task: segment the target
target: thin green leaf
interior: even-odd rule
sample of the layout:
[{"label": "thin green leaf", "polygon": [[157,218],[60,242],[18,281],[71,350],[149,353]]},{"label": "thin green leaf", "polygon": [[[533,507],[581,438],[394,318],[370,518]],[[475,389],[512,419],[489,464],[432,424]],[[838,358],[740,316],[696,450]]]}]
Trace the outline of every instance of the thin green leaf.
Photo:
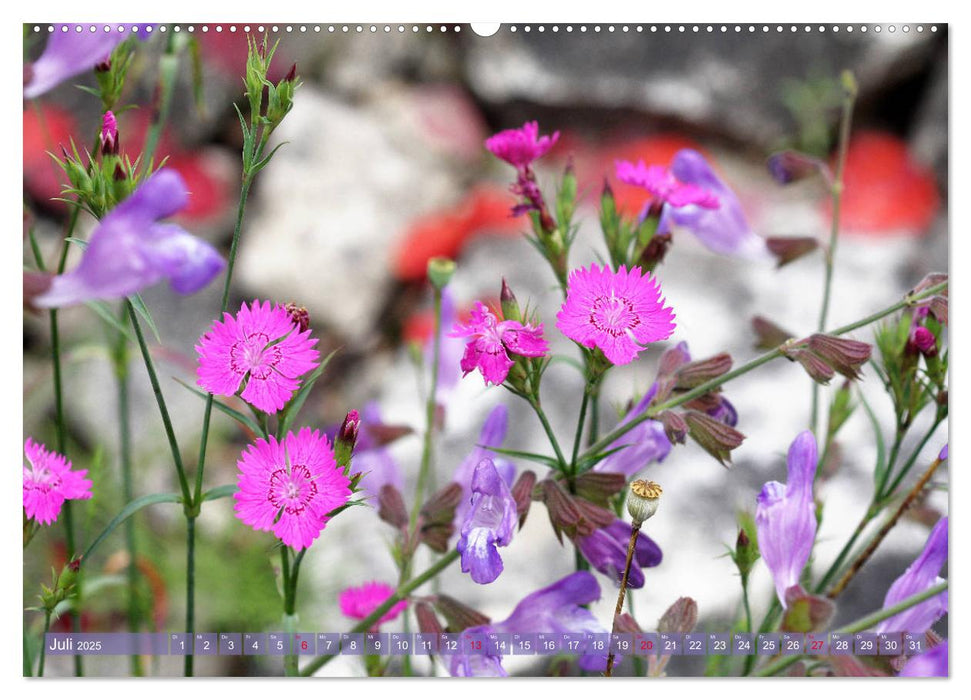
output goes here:
[{"label": "thin green leaf", "polygon": [[582,363],[572,357],[564,355],[552,355],[549,359],[549,364],[558,363],[566,364],[575,368],[583,374],[586,370]]},{"label": "thin green leaf", "polygon": [[107,324],[123,335],[126,339],[132,343],[136,342],[127,325],[122,323],[108,304],[108,303],[102,300],[91,300],[84,303],[93,311]]},{"label": "thin green leaf", "polygon": [[148,309],[140,295],[137,293],[128,297],[129,300],[136,311],[148,325],[156,339],[157,342],[161,343],[160,335],[157,327]]},{"label": "thin green leaf", "polygon": [[29,238],[32,251],[34,255],[37,267],[40,272],[46,272],[46,266],[45,266],[38,242],[36,238],[34,226],[29,228]]},{"label": "thin green leaf", "polygon": [[332,358],[338,350],[334,350],[328,355],[314,371],[303,380],[300,388],[284,409],[282,417],[279,424],[279,435],[285,435],[292,425],[296,417],[309,395],[315,383],[322,375]]},{"label": "thin green leaf", "polygon": [[887,467],[886,448],[880,424],[871,407],[864,397],[862,392],[858,392],[860,402],[870,422],[873,429],[876,443],[877,455],[874,477],[874,482],[875,486],[879,486],[884,481],[884,477]]},{"label": "thin green leaf", "polygon": [[559,462],[555,458],[534,453],[495,447],[486,448],[497,453],[513,457],[517,457],[529,461],[540,463],[554,469],[559,469]]},{"label": "thin green leaf", "polygon": [[[221,402],[217,399],[213,399],[213,406],[243,425],[252,432],[257,435],[262,435],[264,430],[251,418]],[[176,381],[184,387],[203,399],[208,399],[209,395],[202,391],[175,377]]]},{"label": "thin green leaf", "polygon": [[238,491],[238,486],[235,484],[227,484],[222,486],[216,487],[204,493],[201,498],[202,501],[215,500],[233,495]]},{"label": "thin green leaf", "polygon": [[[66,237],[65,240],[69,243],[79,246],[83,250],[87,248],[88,242],[82,239],[74,237]],[[73,200],[63,200],[62,201],[70,202]]]},{"label": "thin green leaf", "polygon": [[174,493],[166,493],[164,494],[150,494],[134,500],[127,505],[110,521],[106,527],[87,548],[82,556],[82,561],[87,561],[92,553],[103,540],[121,524],[139,510],[147,506],[162,503],[181,503],[181,495]]},{"label": "thin green leaf", "polygon": [[205,120],[205,109],[203,75],[203,64],[201,54],[201,46],[198,38],[192,37],[188,43],[191,65],[193,94],[196,110],[201,120]]}]

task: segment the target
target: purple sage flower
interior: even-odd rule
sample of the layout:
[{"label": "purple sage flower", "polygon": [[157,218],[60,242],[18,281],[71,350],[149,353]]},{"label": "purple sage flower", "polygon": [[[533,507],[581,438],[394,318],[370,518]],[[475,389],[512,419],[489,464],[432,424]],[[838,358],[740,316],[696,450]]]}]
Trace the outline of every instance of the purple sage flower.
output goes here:
[{"label": "purple sage flower", "polygon": [[[116,46],[134,33],[141,37],[142,28],[132,27],[131,32],[105,31],[102,25],[71,25],[56,24],[50,36],[43,52],[37,60],[30,65],[25,76],[24,99],[31,99],[39,96],[66,80],[91,69],[108,58]],[[75,27],[81,27],[81,31],[76,31]]]},{"label": "purple sage flower", "polygon": [[[596,530],[589,536],[576,538],[575,543],[585,558],[595,569],[611,578],[619,586],[622,578],[631,531],[631,525],[618,518],[609,526]],[[628,581],[628,588],[640,588],[644,586],[645,578],[642,568],[656,567],[662,561],[662,553],[660,547],[642,531],[638,537]]]},{"label": "purple sage flower", "polygon": [[[948,556],[948,517],[940,518],[929,536],[922,552],[900,577],[896,579],[887,592],[883,607],[888,608],[943,581],[938,575]],[[907,632],[918,634],[925,632],[948,611],[948,594],[946,590],[937,595],[879,623],[875,629],[876,633]]]},{"label": "purple sage flower", "polygon": [[173,215],[186,205],[188,198],[186,186],[180,175],[173,170],[161,169],[141,184],[135,192],[106,215],[92,234],[79,265],[70,272],[54,277],[49,289],[33,300],[37,307],[63,307],[95,299],[112,299],[128,296],[167,278],[172,288],[182,294],[191,294],[205,287],[225,266],[225,261],[213,247],[174,224],[159,223],[161,219]]},{"label": "purple sage flower", "polygon": [[[451,337],[449,333],[458,321],[455,302],[451,290],[447,287],[442,290],[442,305],[440,331],[440,353],[436,391],[436,402],[441,406],[446,406],[455,388],[463,376],[460,366],[465,350],[466,343],[460,338]],[[432,368],[434,357],[434,339],[430,338],[425,347],[425,362],[428,367]]]},{"label": "purple sage flower", "polygon": [[945,444],[941,450],[939,454],[938,459],[943,462],[948,460],[948,444]]},{"label": "purple sage flower", "polygon": [[[475,633],[605,633],[609,632],[585,606],[600,599],[600,588],[594,576],[588,571],[578,571],[523,598],[508,618],[501,622],[470,628],[466,632]],[[502,664],[502,656],[457,654],[444,659],[452,676],[507,676]],[[590,670],[602,670],[606,664],[606,655],[595,656],[591,655],[580,658],[581,669]]]},{"label": "purple sage flower", "polygon": [[473,475],[471,505],[461,529],[457,548],[461,555],[461,571],[470,574],[473,581],[480,584],[487,584],[496,580],[503,570],[503,564],[497,548],[508,545],[511,541],[517,524],[517,508],[508,486],[503,480],[491,459],[485,458],[477,466]]},{"label": "purple sage flower", "polygon": [[751,230],[740,204],[735,194],[715,173],[701,154],[691,149],[683,149],[675,154],[670,170],[680,182],[698,186],[712,193],[717,198],[719,205],[716,209],[693,204],[681,207],[665,206],[658,229],[662,233],[667,231],[671,223],[687,228],[708,248],[717,253],[752,259],[768,258],[769,254],[763,238]]},{"label": "purple sage flower", "polygon": [[457,530],[461,529],[471,505],[473,477],[477,467],[483,459],[490,459],[505,484],[511,488],[515,477],[515,467],[512,462],[496,455],[488,448],[501,446],[506,434],[508,419],[508,412],[506,406],[499,404],[492,409],[484,422],[476,445],[455,470],[452,480],[463,488],[463,496],[456,509],[454,522]]},{"label": "purple sage flower", "polygon": [[788,453],[787,466],[788,476],[786,485],[773,481],[766,483],[758,496],[755,518],[761,555],[772,574],[780,604],[786,608],[785,593],[787,589],[798,584],[802,572],[809,558],[815,539],[817,524],[813,494],[814,477],[817,464],[817,447],[813,433],[807,430],[799,434],[792,443]]},{"label": "purple sage flower", "polygon": [[[639,424],[609,445],[604,451],[610,451],[626,445],[627,446],[609,455],[593,467],[591,471],[620,473],[630,477],[654,462],[662,462],[670,452],[672,446],[665,433],[663,425],[659,421],[649,420]],[[644,413],[656,394],[658,388],[656,382],[648,390],[642,398],[621,420],[617,427],[625,425]]]},{"label": "purple sage flower", "polygon": [[942,643],[908,660],[898,675],[902,677],[949,677],[948,658],[948,641],[944,639]]}]

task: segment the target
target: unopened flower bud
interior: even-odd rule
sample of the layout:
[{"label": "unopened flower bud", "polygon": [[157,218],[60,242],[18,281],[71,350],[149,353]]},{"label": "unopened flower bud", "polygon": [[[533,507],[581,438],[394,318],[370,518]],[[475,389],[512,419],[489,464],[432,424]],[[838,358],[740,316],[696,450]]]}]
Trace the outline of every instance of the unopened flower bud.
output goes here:
[{"label": "unopened flower bud", "polygon": [[786,185],[818,173],[828,174],[829,170],[825,163],[819,159],[800,152],[789,150],[775,153],[768,158],[767,165],[770,174],[779,184]]},{"label": "unopened flower bud", "polygon": [[907,351],[913,353],[919,352],[926,357],[933,357],[937,355],[937,340],[932,331],[924,326],[917,326],[912,332],[909,337]]},{"label": "unopened flower bud", "polygon": [[835,374],[834,369],[817,355],[806,349],[800,348],[796,348],[786,352],[786,357],[799,362],[812,379],[818,383],[825,385],[828,384]]},{"label": "unopened flower bud", "polygon": [[106,58],[105,60],[100,62],[95,65],[95,73],[106,73],[110,71],[112,66],[110,58]]},{"label": "unopened flower bud", "polygon": [[776,267],[780,268],[816,250],[819,246],[819,241],[813,237],[768,237],[766,241],[766,246],[776,259]]},{"label": "unopened flower bud", "polygon": [[743,580],[747,577],[756,561],[760,558],[760,555],[758,546],[749,535],[744,526],[739,529],[735,550],[732,555],[734,561]]},{"label": "unopened flower bud", "polygon": [[293,302],[289,302],[284,307],[293,322],[297,325],[300,332],[306,332],[310,325],[310,319],[308,309]]},{"label": "unopened flower bud", "polygon": [[680,414],[670,410],[665,410],[656,417],[663,425],[666,436],[671,443],[684,444],[688,431],[688,425]]},{"label": "unopened flower bud", "polygon": [[657,265],[661,264],[666,256],[673,239],[669,232],[664,234],[655,234],[650,240],[640,257],[639,263],[648,269],[653,270]]},{"label": "unopened flower bud", "polygon": [[435,288],[441,290],[449,283],[456,269],[456,264],[453,260],[443,257],[433,257],[428,261],[427,274],[430,281]]},{"label": "unopened flower bud", "polygon": [[408,522],[408,517],[407,510],[402,497],[397,488],[391,484],[384,484],[380,490],[378,500],[379,504],[378,515],[380,519],[396,528],[404,528]]},{"label": "unopened flower bud", "polygon": [[658,484],[652,481],[638,480],[631,483],[627,500],[627,508],[635,526],[638,526],[654,515],[658,507],[662,489]]},{"label": "unopened flower bud", "polygon": [[539,483],[538,487],[540,491],[540,499],[545,503],[550,520],[558,540],[562,543],[562,531],[572,538],[576,536],[578,527],[582,519],[582,515],[573,498],[563,487],[560,483],[553,479],[548,478]]},{"label": "unopened flower bud", "polygon": [[511,492],[516,505],[519,522],[519,528],[522,528],[528,514],[532,499],[532,495],[536,480],[536,476],[534,472],[527,470],[520,474],[513,486]]},{"label": "unopened flower bud", "polygon": [[689,436],[724,466],[729,466],[731,459],[730,451],[741,445],[744,439],[744,435],[726,424],[704,413],[694,410],[690,410],[682,414],[689,428]]},{"label": "unopened flower bud", "polygon": [[342,467],[347,467],[350,463],[353,450],[357,440],[360,426],[360,419],[358,411],[351,409],[347,414],[337,434],[335,441],[335,453],[336,463]]},{"label": "unopened flower bud", "polygon": [[679,633],[686,634],[691,632],[695,628],[698,618],[698,609],[697,604],[691,597],[681,597],[665,611],[658,622],[657,629],[659,633]]},{"label": "unopened flower bud", "polygon": [[502,281],[500,296],[501,309],[505,320],[522,321],[521,311],[515,296],[503,276]]},{"label": "unopened flower bud", "polygon": [[438,613],[444,617],[448,625],[449,629],[459,631],[472,627],[477,627],[491,623],[491,619],[478,611],[445,594],[438,594],[433,599],[433,603]]},{"label": "unopened flower bud", "polygon": [[942,462],[948,460],[948,444],[945,444],[939,453],[938,460]]},{"label": "unopened flower bud", "polygon": [[685,390],[697,387],[726,373],[731,369],[733,362],[731,356],[727,353],[721,353],[708,358],[687,363],[682,365],[675,371],[674,376],[676,381],[675,388]]},{"label": "unopened flower bud", "polygon": [[296,77],[297,64],[293,63],[290,69],[284,78],[284,81],[291,83],[295,81]]},{"label": "unopened flower bud", "polygon": [[112,177],[115,182],[123,182],[128,178],[128,174],[122,166],[120,162],[116,162]]},{"label": "unopened flower bud", "polygon": [[788,341],[794,335],[761,316],[755,316],[751,322],[752,328],[756,335],[756,349],[769,350],[774,349]]},{"label": "unopened flower bud", "polygon": [[931,297],[927,307],[932,315],[943,325],[948,325],[948,297],[941,295],[936,295]]},{"label": "unopened flower bud", "polygon": [[434,551],[441,553],[447,552],[448,542],[454,531],[455,510],[462,497],[462,489],[456,482],[451,482],[430,497],[420,510],[420,515],[423,523],[420,530],[419,539]]},{"label": "unopened flower bud", "polygon": [[444,629],[438,619],[429,603],[421,601],[414,605],[414,609],[419,629],[422,633],[429,634],[438,634],[443,633]]},{"label": "unopened flower bud", "polygon": [[103,114],[102,127],[99,140],[102,156],[117,155],[120,147],[117,123],[115,116],[110,109]]},{"label": "unopened flower bud", "polygon": [[859,368],[870,359],[872,347],[867,343],[846,338],[817,333],[809,337],[808,348],[820,357],[836,371],[850,379],[856,379],[860,377]]}]

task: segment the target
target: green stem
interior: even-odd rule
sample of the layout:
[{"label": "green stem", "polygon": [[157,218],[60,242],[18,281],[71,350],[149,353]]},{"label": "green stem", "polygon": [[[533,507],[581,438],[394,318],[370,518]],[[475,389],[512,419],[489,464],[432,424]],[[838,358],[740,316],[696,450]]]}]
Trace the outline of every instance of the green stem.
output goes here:
[{"label": "green stem", "polygon": [[815,588],[816,593],[822,592],[839,571],[843,563],[851,551],[856,542],[867,526],[877,514],[871,504],[849,539],[841,550],[832,564],[818,583]]},{"label": "green stem", "polygon": [[745,632],[748,633],[752,631],[752,615],[750,605],[747,576],[741,577],[742,593],[742,597],[745,616]]},{"label": "green stem", "polygon": [[143,333],[134,307],[130,301],[126,300],[125,303],[129,318],[133,326],[142,356],[156,400],[164,427],[179,481],[184,503],[188,505],[192,503],[188,482],[176,438],[167,407],[159,382],[152,358]]},{"label": "green stem", "polygon": [[37,677],[43,677],[45,664],[46,653],[46,635],[50,628],[51,610],[45,610],[45,614],[44,627],[41,639],[41,646],[39,658],[38,670]]},{"label": "green stem", "polygon": [[[186,515],[186,556],[187,560],[186,575],[186,630],[190,640],[194,639],[195,623],[194,595],[195,587],[195,527],[196,517]],[[184,662],[184,674],[187,678],[194,675],[194,657],[191,653],[186,655]]]},{"label": "green stem", "polygon": [[[379,606],[368,616],[351,629],[352,633],[366,632],[386,613],[397,603],[405,598],[413,591],[437,575],[460,557],[458,551],[453,549],[421,574],[406,583],[400,585],[392,596]],[[301,670],[300,675],[309,676],[316,672],[334,658],[333,654],[319,657],[315,659]]]},{"label": "green stem", "polygon": [[414,529],[425,495],[429,480],[432,461],[432,439],[434,434],[437,403],[436,399],[441,347],[442,290],[435,286],[434,291],[434,312],[433,357],[432,361],[430,389],[426,398],[425,415],[425,427],[420,465],[416,488],[415,499],[410,517],[410,524],[409,531]]},{"label": "green stem", "polygon": [[[132,451],[129,400],[128,348],[125,336],[119,333],[115,340],[113,359],[116,381],[119,440],[119,458],[124,502],[128,503],[134,500],[134,492],[131,465]],[[140,620],[137,591],[138,577],[134,519],[130,517],[125,523],[125,542],[128,558],[128,563],[126,572],[128,593],[127,608],[128,628],[131,633],[139,632]],[[130,667],[133,675],[142,677],[143,673],[140,656],[136,654],[130,657]]]},{"label": "green stem", "polygon": [[[882,621],[919,604],[928,599],[939,594],[948,588],[948,582],[945,581],[905,599],[899,603],[888,608],[881,609],[845,626],[837,631],[838,633],[849,634],[863,631],[872,627]],[[803,657],[798,655],[789,657],[783,657],[757,671],[755,676],[769,676],[774,675],[794,664]]]},{"label": "green stem", "polygon": [[179,60],[177,48],[177,35],[169,29],[165,52],[159,62],[159,73],[157,87],[158,102],[154,107],[152,119],[146,138],[141,157],[143,163],[147,166],[152,163],[169,111],[176,81]]},{"label": "green stem", "polygon": [[[835,256],[839,235],[840,214],[844,172],[850,137],[850,129],[855,99],[855,92],[847,91],[842,102],[842,108],[839,139],[839,148],[835,176],[831,186],[832,214],[829,242],[825,254],[825,269],[823,295],[817,327],[818,332],[822,333],[826,325],[830,303]],[[817,425],[820,387],[818,383],[813,382],[810,428],[817,434]]]},{"label": "green stem", "polygon": [[540,403],[538,398],[526,397],[530,405],[533,409],[539,419],[548,438],[555,452],[559,463],[562,469],[566,469],[567,463],[547,417]]},{"label": "green stem", "polygon": [[[679,395],[661,404],[650,407],[641,415],[616,428],[591,446],[584,455],[591,455],[605,448],[644,421],[652,419],[661,412],[681,405],[713,390],[733,379],[743,375],[772,360],[782,356],[782,348],[777,348],[761,355],[733,370],[700,385],[694,389]],[[945,281],[924,290],[918,294],[905,296],[902,300],[886,308],[869,315],[859,320],[830,331],[826,334],[839,336],[870,324],[904,308],[913,306],[920,301],[930,297],[947,288],[949,282]]]},{"label": "green stem", "polygon": [[575,434],[570,466],[571,464],[571,472],[575,472],[577,460],[582,439],[584,429],[587,410],[590,397],[589,382],[584,390]]},{"label": "green stem", "polygon": [[939,416],[928,431],[924,435],[917,446],[913,451],[899,473],[894,479],[885,493],[880,493],[879,502],[882,504],[893,498],[896,491],[902,481],[907,475],[915,463],[920,453],[924,448],[944,418]]},{"label": "green stem", "polygon": [[[298,566],[295,561],[292,573],[290,565],[290,546],[281,545],[281,566],[283,582],[284,600],[284,619],[286,631],[292,635],[294,622],[296,574]],[[298,676],[298,664],[297,655],[292,651],[292,644],[284,658],[284,672],[286,676]]]}]

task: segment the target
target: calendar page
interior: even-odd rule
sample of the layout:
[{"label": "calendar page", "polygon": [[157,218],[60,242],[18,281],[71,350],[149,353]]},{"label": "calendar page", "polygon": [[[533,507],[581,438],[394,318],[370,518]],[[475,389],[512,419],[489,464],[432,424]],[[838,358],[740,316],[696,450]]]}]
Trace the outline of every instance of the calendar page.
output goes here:
[{"label": "calendar page", "polygon": [[949,31],[944,23],[769,24],[129,23],[23,25],[23,671],[24,677],[391,677],[784,678],[948,676],[949,354]]}]

